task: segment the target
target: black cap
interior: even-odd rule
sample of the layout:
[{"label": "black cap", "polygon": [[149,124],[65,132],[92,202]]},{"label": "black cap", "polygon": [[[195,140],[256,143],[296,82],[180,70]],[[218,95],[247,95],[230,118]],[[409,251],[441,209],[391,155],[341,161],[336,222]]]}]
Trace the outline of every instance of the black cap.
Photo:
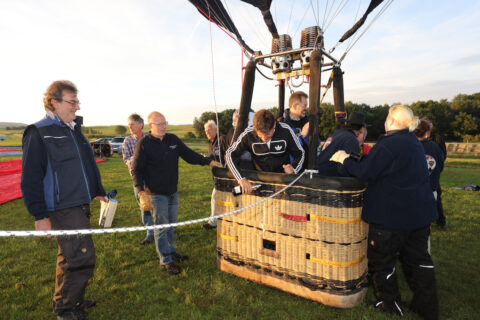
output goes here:
[{"label": "black cap", "polygon": [[349,125],[368,126],[365,121],[366,121],[366,117],[364,113],[355,111],[353,111],[348,117],[347,121],[346,119],[346,124]]}]

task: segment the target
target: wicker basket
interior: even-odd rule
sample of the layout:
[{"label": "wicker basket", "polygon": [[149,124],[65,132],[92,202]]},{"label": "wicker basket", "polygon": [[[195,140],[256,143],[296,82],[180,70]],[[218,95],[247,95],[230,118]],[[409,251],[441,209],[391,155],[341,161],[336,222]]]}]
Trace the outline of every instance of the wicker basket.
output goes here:
[{"label": "wicker basket", "polygon": [[[218,219],[217,238],[218,265],[221,270],[332,306],[344,308],[352,307],[359,303],[365,295],[367,264],[366,254],[368,226],[360,218],[365,185],[356,179],[348,178],[330,178],[315,176],[303,177],[293,186],[272,199],[237,214]],[[249,180],[262,186],[251,195],[234,196],[231,191],[236,183],[227,170],[215,168],[214,173],[218,214],[229,212],[235,209],[245,207],[266,198],[292,181],[295,176],[270,173],[244,172]]]}]

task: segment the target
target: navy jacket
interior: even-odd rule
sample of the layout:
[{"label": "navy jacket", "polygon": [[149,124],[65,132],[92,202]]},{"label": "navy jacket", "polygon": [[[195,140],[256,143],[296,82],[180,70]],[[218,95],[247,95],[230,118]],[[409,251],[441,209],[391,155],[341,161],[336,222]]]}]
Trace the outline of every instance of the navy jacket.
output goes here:
[{"label": "navy jacket", "polygon": [[362,213],[362,219],[366,222],[385,226],[391,229],[402,230],[413,230],[427,226],[437,219],[436,203],[430,185],[423,147],[414,134],[402,129],[388,135],[381,136],[370,152],[359,162],[349,158],[345,159],[344,165],[351,174],[369,183],[364,196],[364,203]]},{"label": "navy jacket", "polygon": [[255,132],[253,126],[247,127],[235,142],[231,145],[226,154],[226,160],[228,167],[238,182],[244,178],[239,170],[242,154],[246,151],[251,152],[253,163],[257,169],[268,172],[284,172],[283,165],[290,164],[290,155],[294,156],[292,165],[296,174],[301,170],[304,160],[304,151],[294,133],[287,124],[277,122],[274,133],[269,144],[262,141]]},{"label": "navy jacket", "polygon": [[334,134],[325,141],[317,161],[318,174],[325,176],[351,176],[340,163],[329,161],[333,154],[339,150],[343,150],[347,153],[360,153],[360,146],[357,138],[354,132],[341,128],[334,132]]},{"label": "navy jacket", "polygon": [[90,203],[95,196],[106,195],[101,183],[100,175],[90,143],[83,135],[78,124],[72,130],[55,115],[55,120],[47,116],[42,120],[26,128],[23,135],[23,152],[21,186],[24,202],[29,212],[38,220],[49,217],[49,212]]},{"label": "navy jacket", "polygon": [[420,141],[424,149],[428,170],[430,180],[431,190],[436,191],[439,186],[440,174],[444,167],[444,155],[440,147],[434,142],[426,139]]},{"label": "navy jacket", "polygon": [[208,165],[211,160],[195,152],[186,146],[176,135],[168,133],[161,139],[155,137],[149,133],[137,142],[134,153],[132,169],[132,177],[136,188],[140,191],[146,190],[150,194],[172,195],[177,192],[178,178],[178,162],[180,157],[190,164]]}]

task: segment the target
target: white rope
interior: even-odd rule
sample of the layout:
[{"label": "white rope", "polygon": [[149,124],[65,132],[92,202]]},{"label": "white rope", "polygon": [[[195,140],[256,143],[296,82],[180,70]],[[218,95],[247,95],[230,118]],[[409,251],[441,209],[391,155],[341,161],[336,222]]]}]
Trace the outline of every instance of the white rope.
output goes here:
[{"label": "white rope", "polygon": [[244,211],[250,208],[263,203],[283,192],[297,182],[304,174],[309,173],[311,174],[319,171],[314,170],[305,170],[289,184],[280,190],[268,197],[250,205],[233,211],[212,217],[209,217],[186,221],[160,225],[136,227],[113,228],[105,229],[90,229],[68,230],[28,231],[14,231],[0,230],[0,237],[20,237],[43,236],[60,236],[75,235],[98,234],[117,233],[141,231],[168,228],[189,225],[208,221],[213,218],[214,219],[222,218],[231,215]]}]

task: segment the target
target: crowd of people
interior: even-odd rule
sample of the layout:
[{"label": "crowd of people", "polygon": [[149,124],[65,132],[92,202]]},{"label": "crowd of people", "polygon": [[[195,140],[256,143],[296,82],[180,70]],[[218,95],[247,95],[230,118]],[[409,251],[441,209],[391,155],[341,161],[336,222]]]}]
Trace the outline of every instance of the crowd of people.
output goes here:
[{"label": "crowd of people", "polygon": [[[440,176],[446,156],[445,144],[441,137],[432,133],[433,124],[426,118],[419,120],[407,106],[397,105],[391,107],[385,122],[385,131],[372,148],[366,144],[367,126],[365,114],[354,111],[328,139],[319,147],[316,166],[320,176],[355,177],[367,183],[361,218],[369,224],[367,256],[369,277],[376,297],[374,307],[380,310],[402,315],[405,307],[399,292],[395,265],[398,258],[402,264],[407,282],[413,292],[413,298],[408,307],[426,319],[438,319],[438,302],[433,261],[430,252],[430,225],[436,221],[441,231],[447,228],[441,200]],[[147,117],[148,133],[143,132],[144,121],[140,115],[134,113],[127,118],[131,135],[125,139],[122,147],[123,159],[132,178],[134,193],[145,226],[176,223],[178,214],[178,162],[180,157],[189,164],[227,167],[238,182],[244,195],[252,192],[252,185],[242,172],[246,169],[289,174],[297,174],[305,170],[308,152],[318,152],[308,148],[309,121],[307,115],[308,95],[300,90],[291,95],[288,108],[278,119],[269,111],[263,108],[254,114],[252,124],[233,138],[239,113],[235,112],[232,121],[234,126],[227,136],[221,135],[213,119],[204,124],[208,143],[208,157],[189,149],[176,135],[167,132],[167,120],[161,112],[153,111]],[[76,113],[80,108],[76,87],[71,81],[55,81],[48,88],[44,96],[45,118],[27,127],[23,137],[23,166],[21,186],[26,207],[34,217],[36,230],[90,229],[90,202],[94,199],[105,201],[105,192],[90,144],[83,134]],[[85,310],[95,305],[95,301],[84,299],[84,291],[95,267],[95,251],[91,235],[71,236],[57,236],[58,252],[53,308],[59,319],[86,319]],[[176,275],[183,271],[179,263],[189,258],[177,252],[174,242],[174,228],[148,230],[141,244],[155,243],[161,268],[170,274]],[[211,219],[201,227],[207,230],[216,229],[216,190],[212,190]]]}]

